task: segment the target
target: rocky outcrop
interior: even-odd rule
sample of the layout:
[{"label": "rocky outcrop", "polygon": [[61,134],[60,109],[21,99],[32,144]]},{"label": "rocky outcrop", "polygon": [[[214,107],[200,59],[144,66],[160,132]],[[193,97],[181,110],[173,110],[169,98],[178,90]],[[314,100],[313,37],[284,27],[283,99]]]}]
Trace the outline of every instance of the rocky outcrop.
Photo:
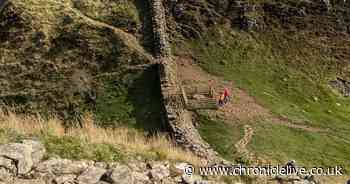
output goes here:
[{"label": "rocky outcrop", "polygon": [[166,161],[162,162],[158,161],[147,162],[139,160],[130,161],[126,164],[116,163],[105,163],[90,161],[75,161],[58,158],[51,158],[47,160],[43,160],[46,153],[44,146],[39,142],[30,140],[26,140],[21,143],[13,143],[0,146],[0,184],[154,184],[158,183],[169,184],[181,183],[184,184],[189,183],[202,182],[210,184],[214,184],[216,182],[202,181],[201,177],[197,176],[198,180],[192,180],[192,182],[184,175],[182,171],[173,171],[169,168],[177,168],[177,165],[182,165],[186,163],[173,165]]},{"label": "rocky outcrop", "polygon": [[330,83],[331,87],[332,87],[338,91],[345,97],[349,97],[350,95],[350,82],[340,78],[338,78],[335,80],[330,81]]}]

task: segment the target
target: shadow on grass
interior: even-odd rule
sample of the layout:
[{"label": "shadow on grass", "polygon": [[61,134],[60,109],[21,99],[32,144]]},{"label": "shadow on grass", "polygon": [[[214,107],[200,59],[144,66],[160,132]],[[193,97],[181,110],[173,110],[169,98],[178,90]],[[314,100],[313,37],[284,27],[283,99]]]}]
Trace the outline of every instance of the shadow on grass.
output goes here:
[{"label": "shadow on grass", "polygon": [[241,124],[235,123],[226,123],[219,120],[214,120],[210,119],[206,114],[199,113],[197,119],[199,122],[199,131],[203,139],[207,142],[224,158],[228,160],[235,160],[239,156],[235,147],[235,143],[238,142],[243,135],[243,129]]},{"label": "shadow on grass", "polygon": [[161,112],[162,108],[161,103],[161,94],[160,90],[159,79],[157,71],[157,66],[153,65],[143,71],[141,75],[140,75],[134,80],[133,85],[129,90],[128,97],[134,108],[133,109],[132,114],[136,119],[136,125],[135,123],[136,128],[142,129],[149,132],[164,131],[166,128],[164,124],[162,124],[161,117]]}]

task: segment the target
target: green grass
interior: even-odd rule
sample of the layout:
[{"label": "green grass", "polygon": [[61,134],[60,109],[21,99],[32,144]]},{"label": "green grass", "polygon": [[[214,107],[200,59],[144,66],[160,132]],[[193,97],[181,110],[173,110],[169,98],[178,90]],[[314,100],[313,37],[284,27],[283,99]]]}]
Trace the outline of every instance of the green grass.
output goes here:
[{"label": "green grass", "polygon": [[261,122],[254,127],[255,131],[255,134],[249,147],[252,150],[260,156],[272,159],[280,163],[284,163],[292,159],[296,160],[298,164],[309,167],[321,166],[332,167],[337,165],[344,167],[349,171],[349,167],[350,163],[349,159],[350,151],[348,147],[350,143],[349,140],[341,139],[334,133],[321,133],[309,132],[302,130],[294,129],[283,126],[270,124],[266,122]]},{"label": "green grass", "polygon": [[164,130],[165,126],[161,124],[161,118],[160,113],[161,109],[160,92],[157,73],[155,67],[151,67],[146,70],[128,74],[124,76],[122,80],[119,79],[122,74],[108,76],[103,79],[104,84],[97,98],[96,109],[96,117],[101,126],[111,127],[126,126],[152,132]]},{"label": "green grass", "polygon": [[48,156],[56,155],[66,159],[79,160],[85,159],[90,160],[110,162],[115,161],[121,161],[123,157],[122,153],[118,149],[111,145],[107,144],[92,144],[85,141],[79,138],[66,136],[62,138],[48,135],[42,137],[43,141],[48,152]]},{"label": "green grass", "polygon": [[[268,32],[245,32],[230,30],[218,26],[211,30],[200,39],[187,41],[181,48],[177,47],[175,51],[180,55],[189,52],[204,69],[210,73],[220,76],[227,80],[235,81],[236,87],[242,88],[256,98],[258,102],[269,109],[275,114],[287,117],[300,123],[329,130],[330,139],[325,135],[319,135],[315,133],[310,135],[306,132],[299,132],[295,130],[286,131],[281,135],[271,134],[269,142],[278,142],[283,134],[286,142],[290,139],[299,144],[292,152],[287,149],[288,145],[269,147],[263,147],[260,142],[254,141],[251,146],[253,152],[272,151],[268,154],[269,158],[276,159],[282,157],[286,159],[290,157],[304,157],[304,163],[316,165],[320,164],[327,165],[345,163],[349,160],[350,139],[347,135],[350,129],[350,99],[343,97],[328,86],[328,81],[345,72],[346,65],[340,61],[331,53],[323,53],[318,44],[310,41],[317,42],[317,36],[301,32],[292,34],[284,32],[278,29],[273,29]],[[324,154],[325,144],[332,147],[333,151],[330,155]],[[304,146],[313,144],[313,148],[308,149],[308,153],[303,152]],[[262,137],[269,132],[258,131],[257,137]],[[335,159],[323,161],[326,156],[331,156]],[[229,137],[229,130],[221,133]],[[210,142],[214,146],[219,142]],[[298,134],[301,138],[295,139]],[[205,134],[215,133],[209,131]],[[336,106],[337,102],[342,106]],[[310,159],[306,162],[306,158]]]},{"label": "green grass", "polygon": [[116,27],[128,29],[129,28],[136,28],[140,23],[138,12],[133,0],[116,1],[106,0],[108,1],[102,0],[89,1],[81,0],[73,0],[73,6],[89,17],[103,22],[107,23]]},{"label": "green grass", "polygon": [[79,138],[70,136],[58,137],[50,134],[49,131],[43,134],[39,135],[23,135],[19,133],[15,130],[9,129],[0,129],[0,145],[3,144],[18,142],[26,138],[31,138],[35,137],[42,142],[47,150],[47,157],[55,156],[59,156],[61,158],[76,160],[89,160],[109,162],[119,161],[123,161],[124,157],[123,152],[111,145],[107,144],[93,144]]},{"label": "green grass", "polygon": [[214,121],[212,120],[208,117],[204,115],[200,115],[199,118],[200,125],[199,127],[199,131],[203,139],[206,141],[224,158],[228,160],[233,160],[240,156],[240,155],[237,154],[235,146],[234,146],[237,141],[239,141],[242,136],[243,132],[242,128],[240,124],[228,124],[221,121]]},{"label": "green grass", "polygon": [[[317,53],[314,49],[306,45],[302,45],[303,39],[299,38],[288,37],[283,39],[283,33],[269,34],[270,33],[262,34],[231,31],[231,34],[227,34],[226,30],[217,30],[213,29],[203,40],[194,41],[189,44],[193,51],[194,56],[198,59],[200,65],[209,72],[224,77],[225,79],[235,81],[237,86],[246,90],[252,95],[256,97],[259,102],[268,107],[277,114],[284,115],[297,120],[305,121],[314,126],[343,129],[349,130],[350,124],[344,121],[350,117],[350,100],[342,97],[332,91],[328,85],[328,80],[336,75],[338,67],[338,63],[334,58]],[[219,38],[219,41],[210,41],[215,38]],[[337,107],[336,103],[343,104]],[[225,32],[221,36],[219,32]],[[276,38],[281,40],[274,41]]]}]

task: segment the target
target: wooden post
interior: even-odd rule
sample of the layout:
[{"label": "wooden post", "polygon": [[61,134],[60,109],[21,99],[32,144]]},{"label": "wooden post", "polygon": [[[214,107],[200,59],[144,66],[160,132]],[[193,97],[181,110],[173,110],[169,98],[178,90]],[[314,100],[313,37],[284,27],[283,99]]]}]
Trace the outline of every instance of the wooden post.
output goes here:
[{"label": "wooden post", "polygon": [[188,99],[185,91],[183,87],[181,85],[181,90],[182,94],[185,104],[186,107],[188,104]]}]

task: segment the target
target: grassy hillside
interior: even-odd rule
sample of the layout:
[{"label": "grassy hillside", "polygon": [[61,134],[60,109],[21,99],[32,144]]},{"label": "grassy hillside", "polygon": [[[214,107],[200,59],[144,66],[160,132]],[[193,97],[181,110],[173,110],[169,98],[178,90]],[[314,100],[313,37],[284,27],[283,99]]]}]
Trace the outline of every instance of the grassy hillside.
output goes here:
[{"label": "grassy hillside", "polygon": [[72,127],[68,129],[65,128],[62,121],[56,118],[51,118],[47,120],[40,116],[20,115],[5,111],[0,110],[0,144],[11,143],[21,141],[26,138],[39,140],[44,143],[48,153],[47,157],[59,156],[62,158],[77,160],[89,160],[109,162],[126,162],[130,159],[140,158],[146,160],[151,160],[184,161],[197,165],[201,163],[200,159],[172,144],[171,140],[166,135],[158,134],[154,136],[145,136],[143,131],[130,128],[123,128],[107,129],[96,126],[92,114],[85,114],[82,119],[84,127],[80,128]]},{"label": "grassy hillside", "polygon": [[[263,119],[257,119],[253,123],[255,134],[248,148],[254,153],[273,162],[285,162],[291,159],[297,160],[301,165],[312,166],[320,165],[327,166],[341,165],[347,167],[349,165],[350,141],[347,135],[350,130],[350,100],[329,86],[329,82],[337,77],[349,79],[350,35],[345,31],[338,28],[337,19],[349,20],[349,9],[340,5],[328,13],[315,3],[309,6],[291,1],[276,3],[266,1],[257,3],[255,10],[240,16],[254,18],[258,24],[247,31],[238,25],[231,22],[236,19],[233,13],[222,7],[214,10],[212,2],[207,2],[206,13],[211,12],[218,21],[211,26],[199,27],[198,22],[205,23],[204,18],[190,20],[186,25],[191,27],[186,29],[181,19],[179,25],[185,30],[183,35],[173,37],[176,44],[182,43],[180,47],[173,46],[178,55],[192,56],[197,63],[210,73],[235,82],[236,87],[243,89],[255,98],[257,102],[270,110],[275,116],[287,118],[294,123],[325,130],[321,132],[304,131],[275,124]],[[227,140],[232,139],[232,132],[237,131],[235,126],[232,131],[220,130],[221,123],[217,121],[217,127],[212,127],[211,131],[202,132],[205,138],[214,132]],[[192,17],[200,16],[204,12],[192,11]],[[187,34],[190,29],[197,30],[199,34]],[[222,147],[233,145],[231,143],[221,142]],[[305,15],[300,15],[296,12],[303,8]],[[183,14],[189,14],[189,4]],[[207,141],[218,144],[214,139]],[[208,127],[204,121],[202,127]],[[233,90],[233,104],[235,95]],[[244,124],[253,122],[239,122]]]},{"label": "grassy hillside", "polygon": [[[46,115],[55,114],[67,120],[77,120],[85,111],[96,112],[97,118],[107,126],[115,126],[119,124],[151,130],[159,129],[159,93],[158,88],[152,85],[157,83],[157,77],[152,66],[146,69],[138,68],[137,65],[150,64],[151,56],[144,50],[139,41],[143,39],[142,23],[138,13],[143,4],[135,1],[118,1],[44,0],[10,0],[0,15],[0,63],[1,77],[0,102],[1,106],[13,107],[14,111],[24,113],[40,113]],[[152,122],[152,125],[144,125],[144,121]]]}]

